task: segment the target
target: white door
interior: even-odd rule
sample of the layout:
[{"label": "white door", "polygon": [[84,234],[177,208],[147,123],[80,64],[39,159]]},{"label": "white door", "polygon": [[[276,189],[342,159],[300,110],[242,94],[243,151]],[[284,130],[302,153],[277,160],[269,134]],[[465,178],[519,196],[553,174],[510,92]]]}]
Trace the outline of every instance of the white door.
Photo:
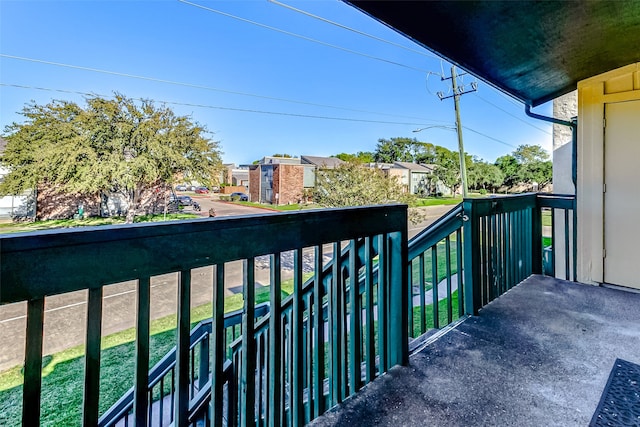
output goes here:
[{"label": "white door", "polygon": [[605,104],[604,193],[604,281],[608,283],[640,289],[640,100]]}]

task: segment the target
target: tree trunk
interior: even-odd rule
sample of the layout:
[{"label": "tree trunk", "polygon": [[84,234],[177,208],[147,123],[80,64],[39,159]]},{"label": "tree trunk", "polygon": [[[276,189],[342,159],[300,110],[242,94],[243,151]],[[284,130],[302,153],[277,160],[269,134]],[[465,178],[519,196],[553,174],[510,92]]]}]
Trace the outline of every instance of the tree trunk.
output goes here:
[{"label": "tree trunk", "polygon": [[133,223],[136,215],[137,201],[137,191],[134,189],[127,194],[129,195],[128,206],[125,223],[129,224]]}]

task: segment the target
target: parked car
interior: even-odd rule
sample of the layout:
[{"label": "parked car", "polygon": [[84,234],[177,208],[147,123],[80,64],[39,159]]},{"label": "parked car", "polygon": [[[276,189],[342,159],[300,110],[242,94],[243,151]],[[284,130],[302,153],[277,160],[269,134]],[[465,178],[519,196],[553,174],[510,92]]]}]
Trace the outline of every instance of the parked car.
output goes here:
[{"label": "parked car", "polygon": [[187,189],[187,188],[186,184],[180,184],[175,187],[176,192],[177,191],[186,191]]},{"label": "parked car", "polygon": [[235,192],[231,194],[230,197],[231,200],[248,201],[249,199],[248,195],[244,193],[240,192]]},{"label": "parked car", "polygon": [[206,187],[202,186],[195,188],[195,193],[200,194],[207,194],[209,193],[209,189]]},{"label": "parked car", "polygon": [[194,203],[193,199],[189,196],[183,195],[177,196],[178,202],[181,206],[190,206],[194,204]]}]

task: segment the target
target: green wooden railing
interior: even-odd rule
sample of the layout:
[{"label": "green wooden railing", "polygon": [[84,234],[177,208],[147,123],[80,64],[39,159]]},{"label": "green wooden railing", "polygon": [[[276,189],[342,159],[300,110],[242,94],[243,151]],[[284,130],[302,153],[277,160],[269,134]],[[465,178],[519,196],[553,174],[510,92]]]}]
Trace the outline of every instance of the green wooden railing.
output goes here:
[{"label": "green wooden railing", "polygon": [[[464,256],[465,306],[467,314],[477,314],[481,308],[532,274],[542,274],[544,270],[543,259],[543,227],[543,212],[548,209],[552,209],[552,219],[562,213],[565,229],[563,244],[566,249],[563,263],[567,266],[565,279],[569,279],[571,269],[575,281],[576,237],[575,196],[534,194],[477,199],[465,199],[463,209],[466,220],[464,226]],[[553,221],[550,226],[553,236],[557,234]],[[561,255],[553,252],[551,258],[556,259]],[[556,270],[552,268],[550,274],[555,276]],[[554,242],[561,238],[553,237]]]},{"label": "green wooden railing", "polygon": [[408,325],[410,338],[416,338],[434,329],[438,329],[451,323],[464,315],[463,282],[462,278],[463,266],[463,244],[462,231],[464,220],[462,204],[459,204],[408,242],[409,314]]},{"label": "green wooden railing", "polygon": [[[175,374],[176,350],[174,346],[149,372],[149,384],[147,389],[148,399],[150,403],[148,407],[148,425],[166,425],[174,420],[174,410],[173,405],[175,390]],[[200,391],[210,386],[209,375],[210,371],[209,360],[209,342],[212,329],[212,320],[208,319],[198,323],[190,332],[190,386],[189,391],[190,401],[194,400]],[[107,427],[132,424],[134,398],[135,390],[132,388],[126,393],[99,418],[98,427]],[[230,349],[232,345],[230,339],[241,337],[242,309],[224,314],[224,327],[227,339],[225,347]],[[264,317],[269,313],[269,303],[262,303],[255,306],[255,314],[257,319]]]},{"label": "green wooden railing", "polygon": [[[113,417],[102,416],[101,425],[109,425],[117,419],[144,425],[151,422],[154,387],[166,388],[164,377],[170,373],[170,415],[178,426],[199,422],[211,425],[303,425],[359,391],[363,386],[395,365],[407,363],[409,348],[419,348],[420,339],[466,315],[471,315],[530,275],[545,272],[575,279],[575,198],[571,196],[527,194],[523,195],[466,200],[407,243],[406,206],[389,206],[317,211],[227,219],[210,219],[173,223],[35,233],[0,237],[0,303],[28,301],[27,335],[23,411],[23,425],[37,425],[39,414],[43,305],[47,296],[83,289],[89,289],[83,425],[95,425],[98,420],[97,400],[100,369],[101,298],[103,285],[134,279],[138,281],[137,365],[134,388],[110,410]],[[151,276],[180,271],[176,349],[149,373],[149,285]],[[189,320],[191,268],[214,266],[212,322],[190,335]],[[225,262],[243,259],[244,310],[225,320],[223,295]],[[264,316],[255,305],[255,259],[265,254],[270,256],[270,313]],[[281,253],[293,253],[294,293],[281,300]],[[313,258],[313,277],[303,281],[303,257]],[[323,263],[323,252],[332,253],[332,260]],[[196,348],[211,358],[194,356]],[[164,405],[162,391],[156,405]]]},{"label": "green wooden railing", "polygon": [[[325,410],[349,396],[390,367],[408,361],[406,273],[407,253],[407,206],[378,206],[370,207],[302,212],[236,218],[192,220],[179,223],[145,224],[39,232],[0,237],[0,304],[27,301],[27,323],[23,394],[23,425],[39,425],[40,418],[41,380],[44,303],[47,296],[88,289],[88,306],[82,425],[94,426],[98,421],[103,286],[137,279],[136,364],[133,395],[133,422],[145,426],[149,420],[149,361],[150,277],[179,271],[173,412],[176,426],[185,426],[203,416],[211,425],[238,424],[299,425],[322,414]],[[212,265],[215,274],[211,286],[213,302],[210,348],[210,379],[207,386],[193,393],[190,323],[191,269]],[[225,263],[236,260],[244,260],[244,306],[242,318],[242,350],[235,353],[233,364],[227,359],[224,326]],[[262,255],[270,255],[270,314],[255,323],[255,258]],[[286,302],[281,301],[281,253],[294,251],[294,292]],[[314,279],[309,287],[303,281],[302,256],[311,249],[315,256]],[[324,245],[331,245],[338,261],[332,262],[330,279],[321,257]],[[352,285],[363,274],[365,278],[364,292]],[[363,353],[367,366],[363,373],[361,362]],[[374,284],[374,255],[378,266]]]}]

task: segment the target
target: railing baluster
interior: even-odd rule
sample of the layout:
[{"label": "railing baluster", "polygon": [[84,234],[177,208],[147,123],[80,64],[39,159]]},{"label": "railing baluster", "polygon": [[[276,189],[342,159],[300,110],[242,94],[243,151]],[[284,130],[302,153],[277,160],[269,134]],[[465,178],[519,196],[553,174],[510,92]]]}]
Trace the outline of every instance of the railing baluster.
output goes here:
[{"label": "railing baluster", "polygon": [[269,362],[268,366],[269,376],[269,427],[279,427],[281,424],[281,397],[280,368],[281,348],[280,344],[281,334],[280,320],[281,314],[281,270],[280,253],[276,252],[271,255],[270,284],[270,307],[269,330]]},{"label": "railing baluster", "polygon": [[244,310],[242,316],[242,347],[243,345],[242,358],[241,383],[240,421],[242,426],[251,426],[255,425],[255,375],[256,361],[255,356],[256,352],[255,335],[255,260],[251,258],[243,261]]},{"label": "railing baluster", "polygon": [[[164,377],[162,377],[159,383],[160,391],[159,398],[160,396],[159,403],[159,422],[160,426],[164,426]],[[208,352],[207,354],[207,360],[208,358]]]},{"label": "railing baluster", "polygon": [[86,344],[84,394],[83,407],[83,426],[94,426],[98,424],[99,406],[100,361],[101,349],[102,302],[103,287],[88,289]]},{"label": "railing baluster", "polygon": [[361,319],[361,315],[360,292],[358,280],[358,269],[356,265],[357,248],[355,239],[350,241],[349,248],[349,269],[350,291],[350,359],[351,372],[350,379],[350,394],[353,395],[360,389],[361,383],[361,334],[362,330]]},{"label": "railing baluster", "polygon": [[[374,310],[373,265],[372,246],[371,237],[365,237],[364,241],[365,249],[364,253],[365,261],[365,309],[366,333],[365,348],[366,370],[366,383],[370,382],[376,377],[375,356],[375,337],[374,333],[375,329]],[[412,307],[412,302],[409,309],[413,312]],[[411,323],[411,328],[413,328],[413,323]],[[410,292],[411,297],[412,299],[412,292]]]},{"label": "railing baluster", "polygon": [[564,209],[564,219],[565,241],[565,280],[570,280],[570,251],[569,228],[569,213],[568,209]]},{"label": "railing baluster", "polygon": [[383,285],[388,282],[387,277],[388,247],[385,235],[379,235],[378,252],[378,331],[379,361],[380,371],[385,373],[388,369],[388,356],[389,352],[388,343],[388,328],[387,324],[388,320],[387,309],[387,288]]},{"label": "railing baluster", "polygon": [[448,323],[451,323],[453,318],[452,299],[452,292],[451,269],[451,251],[450,236],[447,236],[445,240],[445,253],[446,275],[446,280],[447,302],[447,315]]},{"label": "railing baluster", "polygon": [[332,276],[329,288],[330,316],[330,338],[329,342],[331,354],[330,362],[331,366],[330,386],[331,404],[336,405],[342,401],[342,382],[346,379],[341,376],[343,359],[342,354],[342,334],[344,333],[342,329],[342,313],[343,311],[341,293],[342,274],[340,263],[340,244],[334,241],[333,246]]},{"label": "railing baluster", "polygon": [[302,248],[297,248],[293,254],[294,271],[293,308],[293,316],[292,320],[293,324],[293,352],[292,369],[294,374],[293,385],[293,394],[290,398],[290,405],[292,413],[293,425],[298,426],[304,425],[304,412],[303,401],[304,379],[304,365],[303,361],[304,353],[304,327],[303,323],[304,305],[302,297],[303,273],[302,265],[303,253]]},{"label": "railing baluster", "polygon": [[[136,341],[136,370],[134,398],[134,414],[135,424],[142,426],[147,425],[148,409],[151,403],[148,398],[149,366],[150,304],[150,278],[147,276],[139,279],[137,285],[137,318]],[[187,341],[189,332],[187,330]]]},{"label": "railing baluster", "polygon": [[189,367],[190,345],[190,304],[191,274],[191,270],[182,270],[180,276],[178,290],[178,311],[176,349],[176,390],[175,409],[176,425],[179,427],[188,425],[189,387]]},{"label": "railing baluster", "polygon": [[464,297],[464,289],[463,254],[462,229],[456,229],[456,253],[457,277],[458,299],[458,315],[459,317],[463,316],[465,312],[464,307],[465,302]]},{"label": "railing baluster", "polygon": [[419,260],[419,280],[420,302],[420,327],[419,334],[423,334],[427,329],[426,320],[426,298],[425,287],[426,283],[425,270],[425,259],[424,252],[421,252],[418,258]]},{"label": "railing baluster", "polygon": [[223,402],[224,398],[223,393],[224,378],[223,367],[226,356],[226,349],[225,345],[226,337],[226,331],[224,327],[224,274],[225,268],[224,264],[218,264],[213,267],[213,287],[212,304],[213,308],[212,319],[212,333],[213,341],[211,346],[212,356],[212,375],[211,396],[210,411],[212,424],[216,426],[222,425],[223,415]]},{"label": "railing baluster", "polygon": [[432,289],[431,288],[432,296],[432,312],[433,328],[439,328],[439,313],[438,300],[439,296],[438,283],[439,279],[438,274],[438,267],[437,244],[431,247],[431,249]]},{"label": "railing baluster", "polygon": [[195,348],[191,349],[190,350],[190,371],[189,394],[189,398],[191,401],[195,395],[195,389],[196,385],[195,376]]},{"label": "railing baluster", "polygon": [[199,346],[200,352],[199,368],[198,379],[198,390],[202,390],[205,386],[208,380],[210,365],[209,367],[210,343],[210,335],[206,334],[201,341]]},{"label": "railing baluster", "polygon": [[348,299],[346,281],[348,276],[347,269],[341,267],[339,277],[340,280],[338,290],[339,294],[341,311],[340,314],[340,328],[341,332],[340,337],[340,348],[342,352],[342,360],[340,364],[340,375],[341,379],[340,384],[340,392],[342,400],[346,399],[349,394],[349,383],[348,379],[349,371],[349,366],[347,358],[348,340],[349,336],[348,331]]},{"label": "railing baluster", "polygon": [[[412,300],[413,298],[413,289],[415,285],[416,276],[413,272],[415,263],[414,264],[414,260],[408,261],[408,287],[409,291],[408,300],[409,307],[413,306]],[[414,325],[414,315],[413,310],[409,310],[409,318],[408,322],[409,328],[409,335],[412,339],[416,336],[413,325]]]},{"label": "railing baluster", "polygon": [[[549,210],[551,214],[551,250],[550,259],[551,267],[550,269],[554,278],[557,276],[556,269],[556,248],[558,247],[557,232],[555,217],[556,213],[556,209],[550,208]],[[567,225],[565,222],[565,228]],[[543,247],[544,250],[544,244]]]},{"label": "railing baluster", "polygon": [[317,417],[324,412],[323,386],[324,378],[324,333],[323,310],[323,305],[324,287],[322,281],[322,246],[320,245],[315,247],[314,291],[313,292],[314,297],[313,302],[313,329],[314,333],[313,344],[313,389],[314,417]]},{"label": "railing baluster", "polygon": [[43,333],[44,307],[44,298],[28,300],[27,307],[26,342],[25,353],[23,396],[22,418],[23,426],[36,426],[40,424],[41,375],[42,373],[42,355]]},{"label": "railing baluster", "polygon": [[304,359],[307,397],[305,411],[305,423],[313,419],[314,419],[313,412],[313,351],[313,327],[312,323],[313,305],[313,293],[309,293],[306,298],[306,307],[305,332],[305,346],[306,350]]},{"label": "railing baluster", "polygon": [[257,405],[256,412],[257,425],[260,426],[264,425],[265,413],[264,407],[265,389],[265,377],[266,373],[264,368],[265,366],[265,358],[264,333],[260,332],[256,338],[256,347],[257,355],[256,353],[257,363],[257,397],[256,395]]}]

